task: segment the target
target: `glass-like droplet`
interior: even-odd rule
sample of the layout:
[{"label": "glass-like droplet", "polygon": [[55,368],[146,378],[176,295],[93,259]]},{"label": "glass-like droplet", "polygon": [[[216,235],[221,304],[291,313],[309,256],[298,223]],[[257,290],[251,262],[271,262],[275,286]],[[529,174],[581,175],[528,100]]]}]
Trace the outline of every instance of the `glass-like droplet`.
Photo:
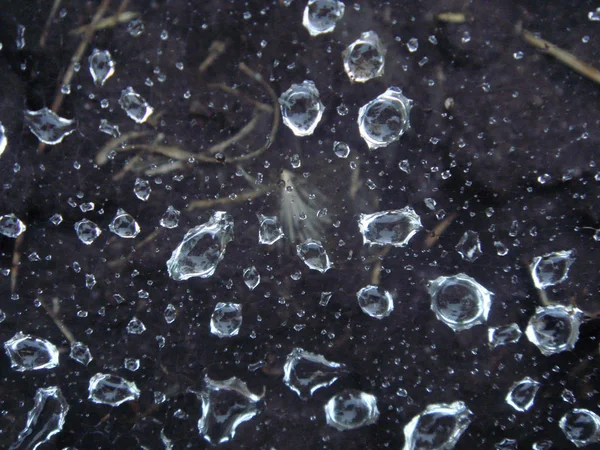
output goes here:
[{"label": "glass-like droplet", "polygon": [[243,272],[243,276],[244,282],[249,289],[253,290],[260,284],[261,278],[259,273],[255,266],[247,267]]},{"label": "glass-like droplet", "polygon": [[119,100],[119,104],[121,107],[131,119],[138,123],[144,123],[154,111],[153,109],[142,96],[135,92],[132,87],[127,87],[126,89],[122,90],[120,99]]},{"label": "glass-like droplet", "polygon": [[169,206],[162,216],[159,223],[162,227],[170,229],[176,228],[179,224],[180,216],[180,211],[176,209],[172,206]]},{"label": "glass-like droplet", "polygon": [[110,124],[106,119],[102,119],[98,128],[99,130],[100,131],[114,138],[118,138],[121,134],[118,126],[116,125]]},{"label": "glass-like droplet", "polygon": [[495,444],[494,449],[495,450],[518,450],[518,443],[515,439],[505,438],[503,440]]},{"label": "glass-like droplet", "polygon": [[320,388],[329,386],[337,380],[344,369],[344,365],[339,363],[329,361],[322,356],[314,353],[308,352],[300,348],[294,348],[291,353],[287,355],[286,362],[284,366],[284,383],[292,390],[302,398],[305,399],[312,395]]},{"label": "glass-like droplet", "polygon": [[123,367],[128,370],[133,372],[137,371],[140,367],[140,361],[139,359],[131,358],[125,358],[124,361]]},{"label": "glass-like droplet", "polygon": [[348,157],[350,153],[350,149],[349,145],[344,142],[335,141],[333,145],[333,149],[336,156],[340,158],[346,158]]},{"label": "glass-like droplet", "polygon": [[115,64],[109,51],[105,50],[94,49],[88,60],[89,62],[89,69],[94,83],[97,87],[101,87],[115,72]]},{"label": "glass-like droplet", "polygon": [[26,229],[26,225],[19,219],[15,215],[11,213],[6,215],[0,216],[0,234],[10,238],[16,238],[23,233]]},{"label": "glass-like droplet", "polygon": [[139,399],[140,392],[135,383],[128,381],[121,377],[116,375],[97,373],[89,380],[88,391],[88,399],[97,404],[104,404],[112,406],[118,406],[126,402]]},{"label": "glass-like droplet", "polygon": [[304,242],[296,246],[297,254],[300,258],[309,268],[323,273],[330,269],[333,265],[330,261],[327,252],[321,242],[311,239],[309,239]]},{"label": "glass-like droplet", "polygon": [[402,135],[410,128],[410,111],[412,107],[412,101],[403,95],[401,89],[395,87],[391,87],[382,94],[359,109],[358,124],[360,134],[367,144],[370,149],[376,149],[381,147],[385,147],[394,142],[399,140]]},{"label": "glass-like droplet", "polygon": [[441,276],[429,283],[428,291],[431,297],[431,308],[438,319],[446,324],[455,331],[460,331],[468,329],[476,325],[484,323],[487,319],[491,305],[491,298],[493,294],[468,275],[461,274],[450,276]]},{"label": "glass-like droplet", "polygon": [[143,201],[147,201],[149,198],[152,191],[150,184],[147,180],[139,178],[135,180],[133,191],[137,198]]},{"label": "glass-like droplet", "polygon": [[528,410],[534,405],[535,397],[540,387],[540,383],[528,377],[525,378],[513,384],[510,389],[506,397],[506,403],[512,407],[517,411],[524,412]]},{"label": "glass-like droplet", "polygon": [[83,244],[89,245],[93,243],[100,235],[102,233],[99,227],[93,222],[87,219],[83,219],[75,224],[74,228],[78,237]]},{"label": "glass-like droplet", "polygon": [[364,392],[352,389],[347,389],[331,397],[324,407],[327,424],[341,431],[354,429],[373,424],[378,420],[380,414],[377,405],[377,400],[375,396]]},{"label": "glass-like droplet", "polygon": [[363,237],[363,243],[371,245],[391,245],[395,247],[403,247],[407,245],[410,240],[422,227],[421,219],[412,208],[408,206],[399,210],[384,211],[371,214],[361,214],[358,223],[360,231]]},{"label": "glass-like droplet", "polygon": [[489,343],[492,348],[518,342],[522,335],[522,333],[519,327],[516,323],[513,323],[508,325],[496,327],[488,327],[488,339]]},{"label": "glass-like droplet", "polygon": [[0,123],[0,156],[3,154],[7,146],[8,142],[5,129],[2,123]]},{"label": "glass-like droplet", "polygon": [[236,336],[239,332],[242,324],[242,304],[219,302],[215,307],[210,320],[210,329],[211,333],[221,338]]},{"label": "glass-like droplet", "polygon": [[542,440],[536,442],[532,444],[532,450],[552,450],[554,449],[552,440]]},{"label": "glass-like droplet", "polygon": [[130,334],[140,335],[146,331],[146,327],[142,321],[135,317],[133,317],[129,322],[126,328],[127,332]]},{"label": "glass-like droplet", "polygon": [[261,214],[258,214],[259,226],[259,234],[258,239],[260,244],[268,245],[272,245],[280,239],[284,237],[284,234],[278,218],[277,216],[265,216]]},{"label": "glass-like droplet", "polygon": [[334,30],[337,23],[342,17],[344,13],[345,7],[343,2],[336,0],[309,0],[307,5],[304,10],[303,20],[302,24],[309,32],[312,37],[324,33],[329,33]]},{"label": "glass-like droplet", "polygon": [[59,365],[59,353],[57,348],[50,342],[45,339],[24,334],[18,331],[12,338],[4,343],[6,353],[10,360],[12,369],[19,372],[47,369],[53,369]]},{"label": "glass-like droplet", "polygon": [[426,407],[424,411],[413,417],[409,423],[404,427],[405,442],[403,450],[449,450],[453,449],[460,438],[472,421],[473,414],[462,401],[458,401],[450,404],[432,404]]},{"label": "glass-like droplet", "polygon": [[313,133],[321,119],[325,108],[319,97],[319,92],[315,85],[312,81],[305,81],[300,84],[294,84],[280,96],[279,101],[284,124],[297,136],[305,136],[313,134]]},{"label": "glass-like droplet", "polygon": [[550,253],[542,256],[536,256],[530,266],[530,270],[533,281],[536,288],[541,289],[561,283],[567,279],[569,268],[575,260],[574,250],[567,250]]},{"label": "glass-like droplet", "polygon": [[463,235],[456,246],[456,249],[463,259],[467,261],[472,262],[476,261],[483,253],[481,249],[481,244],[479,236],[479,233],[471,230],[467,230]]},{"label": "glass-like droplet", "polygon": [[145,26],[142,20],[140,19],[134,19],[128,23],[127,26],[127,30],[129,34],[133,37],[138,37],[144,32]]},{"label": "glass-like droplet", "polygon": [[378,319],[382,319],[390,315],[394,308],[393,297],[389,292],[376,285],[368,285],[357,292],[357,297],[359,305],[363,312],[372,317]]},{"label": "glass-like droplet", "polygon": [[36,111],[25,110],[25,123],[33,134],[43,143],[49,145],[55,145],[61,143],[64,138],[75,131],[75,124],[74,120],[69,120],[59,116],[48,108],[44,108]]},{"label": "glass-like droplet", "polygon": [[115,216],[112,221],[109,225],[109,230],[115,234],[122,238],[135,238],[140,232],[140,228],[138,224],[134,218],[123,210],[124,209],[119,208]]},{"label": "glass-like droplet", "polygon": [[600,442],[600,417],[595,413],[587,409],[582,409],[576,408],[566,413],[559,421],[559,426],[567,438],[577,447],[583,447],[591,444]]},{"label": "glass-like droplet", "polygon": [[206,223],[196,226],[188,231],[179,245],[173,252],[167,263],[167,269],[170,277],[175,280],[182,281],[194,277],[206,278],[213,275],[218,265],[224,257],[227,244],[233,239],[234,225],[232,217],[224,211],[216,211]]},{"label": "glass-like droplet", "polygon": [[342,54],[344,66],[346,72],[352,82],[358,82],[363,83],[372,79],[382,76],[384,72],[385,50],[377,34],[373,31],[369,31],[361,34],[360,38],[352,43]]},{"label": "glass-like droplet", "polygon": [[175,320],[177,316],[177,311],[174,305],[169,303],[165,309],[164,314],[165,321],[169,324],[173,323]]},{"label": "glass-like droplet", "polygon": [[71,342],[70,355],[69,353],[70,358],[76,361],[85,366],[87,366],[93,359],[89,347],[81,342]]},{"label": "glass-like droplet", "polygon": [[579,329],[584,315],[582,311],[576,308],[558,305],[543,307],[538,307],[535,313],[531,318],[526,329],[526,335],[531,342],[546,356],[565,351],[569,351],[573,349],[579,337]]}]

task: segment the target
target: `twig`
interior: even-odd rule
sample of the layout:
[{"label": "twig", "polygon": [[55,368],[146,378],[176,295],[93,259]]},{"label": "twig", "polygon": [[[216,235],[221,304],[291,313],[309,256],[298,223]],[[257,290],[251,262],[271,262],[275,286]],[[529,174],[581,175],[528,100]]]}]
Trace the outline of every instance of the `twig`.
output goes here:
[{"label": "twig", "polygon": [[461,24],[467,22],[467,16],[465,13],[445,12],[446,13],[441,13],[436,16],[436,19],[441,22],[450,23]]},{"label": "twig", "polygon": [[60,7],[62,0],[54,0],[54,2],[51,10],[43,29],[42,33],[40,37],[39,46],[41,49],[45,49],[46,41],[47,40],[50,28],[58,10]]},{"label": "twig", "polygon": [[227,42],[226,42],[216,40],[211,43],[208,56],[205,59],[200,65],[198,70],[199,74],[203,74],[214,62],[220,55],[224,53],[227,47]]},{"label": "twig", "polygon": [[209,148],[206,152],[211,154],[215,154],[220,152],[224,150],[233,144],[242,139],[253,131],[257,123],[260,116],[257,113],[240,131],[233,136],[226,140]]},{"label": "twig", "polygon": [[17,281],[21,258],[22,253],[21,253],[20,249],[24,240],[25,233],[22,233],[16,238],[14,246],[12,258],[11,275],[11,293],[14,293],[16,290]]},{"label": "twig", "polygon": [[123,144],[131,140],[151,135],[151,132],[130,132],[122,135],[120,137],[114,138],[107,142],[97,154],[95,160],[96,164],[100,165],[104,165],[109,161],[108,156],[113,150],[115,150]]},{"label": "twig", "polygon": [[386,247],[377,257],[373,266],[371,274],[371,285],[379,285],[381,276],[382,259],[391,251],[391,247]]},{"label": "twig", "polygon": [[571,53],[547,41],[537,37],[532,33],[526,30],[522,30],[522,36],[524,40],[533,46],[539,49],[544,53],[548,54],[575,71],[593,81],[596,83],[600,84],[600,71],[592,66],[581,60]]},{"label": "twig", "polygon": [[71,332],[57,316],[51,308],[45,303],[41,297],[38,297],[39,302],[43,306],[47,313],[65,337],[69,342],[71,344],[75,344],[76,340]]},{"label": "twig", "polygon": [[239,90],[220,83],[209,83],[208,86],[210,88],[214,88],[219,89],[229,94],[234,95],[247,102],[253,105],[257,108],[266,111],[270,113],[273,112],[273,108],[269,105],[267,105],[245,94]]},{"label": "twig", "polygon": [[113,270],[121,267],[132,258],[133,254],[138,251],[149,243],[157,239],[165,229],[161,227],[158,228],[141,241],[135,245],[134,249],[124,258],[119,258],[119,259],[108,262],[108,267]]},{"label": "twig", "polygon": [[[101,30],[107,28],[111,28],[121,23],[125,23],[130,21],[140,16],[138,12],[127,11],[125,12],[116,14],[105,18],[99,21],[96,26],[96,30]],[[70,34],[75,35],[85,33],[91,25],[88,24],[71,31]]]},{"label": "twig", "polygon": [[256,198],[265,194],[265,193],[274,190],[271,188],[262,188],[257,190],[241,194],[232,199],[228,197],[222,197],[215,199],[197,200],[193,202],[188,206],[187,210],[190,211],[197,209],[202,209],[211,208],[219,205],[223,205],[239,203],[252,199]]},{"label": "twig", "polygon": [[431,248],[434,244],[435,245],[443,233],[448,227],[457,217],[457,213],[453,213],[438,223],[431,233],[428,233],[425,239],[424,244],[425,249]]}]

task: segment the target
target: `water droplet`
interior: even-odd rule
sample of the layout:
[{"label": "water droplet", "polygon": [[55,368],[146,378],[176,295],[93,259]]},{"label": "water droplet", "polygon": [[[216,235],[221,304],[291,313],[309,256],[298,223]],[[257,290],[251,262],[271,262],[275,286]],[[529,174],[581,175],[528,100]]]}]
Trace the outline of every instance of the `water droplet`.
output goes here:
[{"label": "water droplet", "polygon": [[467,261],[472,262],[476,261],[483,253],[481,249],[481,245],[479,235],[476,231],[468,230],[463,235],[459,241],[455,248],[462,258]]},{"label": "water droplet", "polygon": [[146,327],[142,321],[135,317],[133,317],[129,322],[127,325],[126,329],[129,334],[140,335],[146,331]]},{"label": "water droplet", "polygon": [[94,49],[88,60],[89,62],[89,68],[94,84],[98,87],[103,86],[108,79],[115,73],[115,64],[109,51],[107,50],[102,50]]},{"label": "water droplet", "polygon": [[332,292],[322,292],[320,298],[319,305],[324,307],[327,306],[333,294]]},{"label": "water droplet", "polygon": [[221,338],[237,336],[242,324],[242,304],[219,302],[215,307],[210,320],[210,329],[211,333]]},{"label": "water droplet", "polygon": [[309,239],[304,242],[296,246],[297,254],[300,258],[309,268],[323,273],[330,269],[333,265],[330,261],[326,251],[321,242],[311,239]]},{"label": "water droplet", "polygon": [[76,223],[74,227],[77,235],[81,242],[87,245],[91,244],[99,237],[102,232],[98,226],[93,222],[87,219],[84,219]]},{"label": "water droplet", "polygon": [[419,42],[417,38],[411,38],[407,43],[407,48],[409,51],[409,52],[413,53],[417,51],[419,47]]},{"label": "water droplet", "polygon": [[343,2],[336,0],[309,0],[307,5],[304,10],[302,25],[309,31],[311,36],[314,36],[325,33],[329,33],[334,30],[337,23],[343,16],[345,10],[345,6]]},{"label": "water droplet", "polygon": [[153,108],[148,104],[144,98],[134,91],[132,87],[127,87],[126,89],[122,90],[120,99],[119,100],[119,104],[121,107],[131,119],[138,123],[144,123],[153,112]]},{"label": "water droplet", "polygon": [[302,398],[305,399],[314,394],[318,389],[332,385],[338,379],[344,368],[343,364],[329,361],[322,356],[314,353],[308,352],[300,348],[294,348],[291,353],[287,355],[286,362],[284,366],[284,382],[288,387]]},{"label": "water droplet", "polygon": [[492,348],[509,344],[515,343],[519,341],[522,335],[522,333],[519,327],[516,323],[513,323],[508,325],[496,327],[488,327],[488,339],[489,343]]},{"label": "water droplet", "polygon": [[345,158],[349,157],[350,149],[349,145],[344,142],[334,141],[333,148],[335,155],[340,158]]},{"label": "water droplet", "polygon": [[503,243],[499,241],[495,241],[494,244],[494,246],[496,250],[498,256],[506,256],[508,252],[508,248]]},{"label": "water droplet", "polygon": [[296,154],[294,154],[290,159],[291,166],[296,169],[301,167],[301,162],[300,155]]},{"label": "water droplet", "polygon": [[399,169],[408,174],[410,174],[411,170],[410,165],[408,160],[402,160],[398,165]]},{"label": "water droplet", "polygon": [[5,150],[7,146],[8,142],[5,129],[1,122],[0,124],[0,156],[2,155]]},{"label": "water droplet", "polygon": [[[559,421],[559,426],[567,438],[577,447],[583,447],[591,444],[600,442],[600,417],[592,411],[585,409],[576,408],[566,413]],[[598,10],[599,15],[598,20],[600,20],[600,7]]]},{"label": "water droplet", "polygon": [[353,389],[346,389],[332,397],[324,406],[327,424],[341,431],[354,429],[373,424],[378,420],[380,414],[377,405],[377,400],[375,396],[364,392]]},{"label": "water droplet", "polygon": [[518,443],[516,440],[508,438],[504,438],[503,440],[495,444],[494,449],[497,450],[518,450]]},{"label": "water droplet", "polygon": [[111,137],[116,138],[120,136],[120,131],[118,126],[110,124],[106,119],[102,119],[99,126],[99,131],[100,131],[111,136]]},{"label": "water droplet", "polygon": [[52,224],[56,226],[60,225],[61,222],[62,224],[63,219],[62,215],[57,213],[53,215],[52,215],[49,220]]},{"label": "water droplet", "polygon": [[510,389],[506,397],[506,403],[513,407],[516,410],[520,412],[524,412],[528,410],[534,405],[535,397],[540,387],[540,383],[528,377],[525,378],[513,384]]},{"label": "water droplet", "polygon": [[342,116],[346,116],[347,115],[349,111],[348,107],[344,104],[343,103],[337,106],[339,107],[336,108],[338,115]]},{"label": "water droplet", "polygon": [[162,216],[159,223],[162,227],[170,229],[176,228],[178,226],[181,212],[176,209],[172,206],[169,206],[165,212]]},{"label": "water droplet", "polygon": [[6,215],[0,216],[0,234],[10,238],[16,238],[26,230],[26,225],[19,219],[15,215],[11,213]]},{"label": "water droplet", "polygon": [[356,294],[360,308],[369,316],[378,319],[382,319],[390,315],[394,308],[393,297],[389,292],[376,285],[369,285],[362,288]]},{"label": "water droplet", "polygon": [[152,191],[150,184],[147,180],[137,178],[134,184],[133,191],[137,198],[143,201],[147,201],[149,198]]},{"label": "water droplet", "polygon": [[471,422],[473,414],[462,401],[458,401],[450,404],[441,403],[428,405],[425,410],[411,419],[411,420],[404,428],[405,441],[404,450],[430,450],[453,449],[460,438]]},{"label": "water droplet", "polygon": [[260,244],[271,245],[278,241],[280,239],[284,237],[284,233],[283,232],[277,216],[265,216],[261,214],[257,215],[259,222],[259,234],[258,238]]},{"label": "water droplet", "polygon": [[177,316],[177,311],[174,305],[172,304],[168,304],[163,314],[166,322],[170,324],[174,322]]},{"label": "water droplet", "polygon": [[140,392],[135,383],[128,381],[117,375],[97,373],[89,379],[88,392],[88,399],[94,403],[110,405],[114,407],[126,402],[139,399]]},{"label": "water droplet", "polygon": [[128,370],[133,372],[137,371],[140,367],[140,363],[139,359],[131,358],[125,358],[124,361],[123,367]]},{"label": "water droplet", "polygon": [[441,276],[429,283],[428,290],[431,297],[431,308],[438,319],[446,324],[455,331],[461,331],[483,323],[487,320],[491,304],[491,298],[493,294],[483,287],[477,281],[465,274],[459,274],[451,276]]},{"label": "water droplet", "polygon": [[25,123],[33,134],[42,142],[48,145],[55,145],[61,143],[64,138],[75,131],[74,120],[70,120],[60,117],[48,108],[44,108],[36,111],[25,110]]},{"label": "water droplet", "polygon": [[391,245],[395,247],[402,247],[406,246],[412,237],[423,227],[420,218],[412,208],[408,206],[399,210],[384,211],[371,214],[361,214],[358,221],[359,229],[363,237],[363,243],[371,245]]},{"label": "water droplet", "polygon": [[399,88],[392,87],[359,109],[358,124],[360,134],[367,144],[370,149],[374,149],[387,146],[392,143],[399,140],[402,135],[410,128],[410,122],[409,117],[413,101],[404,96]]},{"label": "water droplet", "polygon": [[305,81],[300,84],[294,84],[280,96],[279,101],[284,124],[291,129],[296,136],[305,136],[313,134],[314,131],[321,119],[325,108],[319,97],[319,92],[312,81]]},{"label": "water droplet", "polygon": [[555,252],[535,257],[530,266],[530,270],[533,281],[536,288],[541,289],[558,284],[566,280],[568,276],[568,272],[570,267],[575,260],[574,250],[568,250]]},{"label": "water droplet", "polygon": [[175,280],[182,281],[194,277],[206,278],[213,275],[218,265],[225,255],[226,246],[233,238],[234,223],[232,218],[228,213],[221,211],[216,211],[206,223],[196,226],[188,231],[179,245],[173,252],[167,263],[167,269],[170,277]]},{"label": "water droplet", "polygon": [[70,355],[69,353],[70,358],[76,361],[85,366],[86,366],[91,362],[93,358],[89,349],[89,347],[81,342],[71,342]]},{"label": "water droplet", "polygon": [[243,278],[246,285],[250,290],[254,290],[259,284],[261,280],[260,274],[259,273],[255,266],[247,267],[243,272]]},{"label": "water droplet", "polygon": [[369,31],[361,34],[361,38],[355,41],[342,53],[344,68],[351,81],[363,83],[377,77],[382,76],[384,72],[385,50],[377,34],[373,31]]},{"label": "water droplet", "polygon": [[595,9],[597,10],[591,11],[588,14],[588,19],[591,21],[600,21],[600,7],[599,7]]},{"label": "water droplet", "polygon": [[52,369],[59,365],[59,353],[57,348],[50,342],[42,338],[26,335],[19,331],[9,340],[4,343],[5,351],[11,362],[11,368],[16,371],[21,372],[33,370]]},{"label": "water droplet", "polygon": [[569,351],[573,349],[579,337],[579,328],[583,318],[583,312],[576,308],[568,307],[561,305],[555,305],[544,307],[538,307],[535,314],[530,319],[526,331],[526,335],[531,342],[546,356],[565,351]]},{"label": "water droplet", "polygon": [[26,45],[26,41],[25,37],[26,27],[22,25],[19,24],[17,27],[17,37],[15,41],[16,47],[19,51],[24,49]]},{"label": "water droplet", "polygon": [[138,224],[134,218],[123,210],[124,209],[119,208],[115,216],[112,221],[109,225],[109,230],[115,234],[122,238],[135,238],[140,232],[140,228]]},{"label": "water droplet", "polygon": [[134,19],[128,23],[127,28],[128,33],[133,37],[139,37],[144,31],[145,27],[143,21],[140,19]]}]

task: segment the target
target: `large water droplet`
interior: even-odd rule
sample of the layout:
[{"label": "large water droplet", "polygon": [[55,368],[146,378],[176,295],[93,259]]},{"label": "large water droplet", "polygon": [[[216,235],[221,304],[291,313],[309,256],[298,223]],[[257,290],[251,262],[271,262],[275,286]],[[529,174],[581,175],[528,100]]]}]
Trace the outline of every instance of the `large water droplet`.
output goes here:
[{"label": "large water droplet", "polygon": [[115,216],[112,221],[109,225],[109,230],[115,234],[122,238],[135,238],[140,232],[140,228],[138,224],[134,218],[123,210],[124,209],[119,208]]},{"label": "large water droplet", "polygon": [[576,408],[566,413],[560,420],[559,425],[566,437],[577,447],[583,447],[591,444],[600,442],[600,417],[595,413],[587,409],[582,409]]},{"label": "large water droplet", "polygon": [[11,213],[6,215],[0,216],[0,234],[10,238],[16,238],[26,230],[26,225],[19,219],[15,215]]},{"label": "large water droplet", "polygon": [[323,273],[330,269],[333,265],[330,261],[326,251],[321,242],[311,239],[309,239],[304,242],[297,245],[297,253],[300,258],[309,268]]},{"label": "large water droplet", "polygon": [[467,230],[463,235],[456,246],[456,250],[462,257],[465,261],[473,262],[479,258],[483,253],[481,249],[481,245],[479,235],[479,233],[471,230]]},{"label": "large water droplet", "polygon": [[569,268],[575,260],[574,250],[560,251],[547,254],[542,256],[536,256],[530,266],[531,275],[535,286],[539,289],[541,289],[561,283],[567,279]]},{"label": "large water droplet", "polygon": [[102,50],[94,49],[88,60],[89,62],[89,70],[92,76],[94,83],[97,87],[101,87],[114,73],[115,64],[109,51],[107,50]]},{"label": "large water droplet", "polygon": [[524,412],[528,410],[534,405],[535,397],[540,387],[540,383],[528,377],[525,378],[513,384],[510,389],[506,397],[506,403],[513,407],[516,410],[520,412]]},{"label": "large water droplet", "polygon": [[385,50],[377,34],[373,30],[362,34],[360,38],[352,43],[342,54],[343,58],[344,68],[349,77],[352,82],[359,82],[363,83],[374,78],[382,76],[384,72],[384,68]]},{"label": "large water droplet", "polygon": [[126,402],[139,399],[140,392],[135,383],[128,381],[117,375],[98,373],[89,379],[88,392],[88,399],[97,404],[104,404],[112,406],[118,406]]},{"label": "large water droplet", "polygon": [[393,142],[398,141],[403,134],[410,128],[410,112],[412,105],[412,101],[403,95],[401,90],[396,87],[392,87],[359,109],[358,124],[360,134],[367,144],[370,149],[374,149],[387,146]]},{"label": "large water droplet", "polygon": [[210,325],[210,329],[211,333],[221,338],[236,336],[238,334],[242,324],[242,304],[230,303],[218,302],[211,316]]},{"label": "large water droplet", "polygon": [[25,110],[25,123],[33,134],[42,142],[48,145],[55,145],[60,143],[67,136],[75,131],[74,120],[70,120],[60,117],[48,108],[44,108],[36,111]]},{"label": "large water droplet", "polygon": [[483,287],[477,281],[465,274],[459,274],[452,276],[441,276],[430,282],[428,288],[431,298],[431,308],[438,319],[446,324],[455,331],[460,331],[468,329],[476,325],[484,323],[487,319],[491,304],[491,298],[493,294]]},{"label": "large water droplet", "polygon": [[339,363],[329,361],[322,356],[314,353],[308,352],[300,348],[294,348],[291,353],[287,355],[286,362],[284,366],[284,383],[301,397],[305,399],[312,395],[320,388],[329,386],[335,382],[343,371],[344,365]]},{"label": "large water droplet", "polygon": [[21,332],[17,332],[12,338],[4,343],[5,351],[11,362],[11,369],[21,372],[33,370],[52,369],[59,365],[59,353],[57,348],[50,342],[42,338],[26,335]]},{"label": "large water droplet", "polygon": [[135,181],[133,191],[137,198],[143,201],[147,201],[149,199],[152,189],[148,181],[140,178],[137,178]]},{"label": "large water droplet", "polygon": [[371,214],[361,214],[358,223],[360,231],[363,237],[363,243],[373,245],[391,245],[395,247],[402,247],[406,246],[411,238],[423,227],[420,218],[412,208],[408,206],[399,210],[384,211]]},{"label": "large water droplet", "polygon": [[81,342],[72,342],[71,345],[69,357],[74,360],[85,366],[87,366],[93,359],[89,347]]},{"label": "large water droplet", "polygon": [[546,356],[565,351],[569,351],[573,349],[579,337],[579,330],[583,317],[583,312],[576,308],[558,305],[543,307],[538,307],[535,314],[531,318],[526,329],[526,335],[531,342]]},{"label": "large water droplet", "polygon": [[327,424],[341,431],[354,429],[375,423],[379,417],[379,411],[377,407],[377,400],[375,396],[364,392],[352,389],[346,389],[332,397],[324,406]]},{"label": "large water droplet", "polygon": [[92,244],[100,235],[102,233],[99,227],[93,222],[87,219],[83,219],[75,224],[76,233],[81,242],[87,245]]},{"label": "large water droplet", "polygon": [[300,84],[294,84],[280,96],[279,101],[284,124],[297,136],[304,136],[311,135],[314,131],[322,117],[325,108],[319,97],[319,92],[312,81],[305,81]]},{"label": "large water droplet", "polygon": [[336,0],[309,0],[307,5],[304,10],[303,21],[303,25],[309,32],[312,37],[324,33],[329,33],[334,30],[337,23],[342,17],[344,13],[345,7],[343,2]]},{"label": "large water droplet", "polygon": [[271,245],[278,241],[280,239],[284,237],[284,233],[283,232],[277,216],[265,216],[261,214],[258,214],[259,226],[259,234],[258,238],[260,244]]},{"label": "large water droplet", "polygon": [[170,277],[175,280],[180,281],[195,277],[207,278],[213,275],[218,265],[225,255],[226,246],[233,238],[234,223],[232,218],[228,213],[221,211],[216,211],[206,223],[196,226],[188,231],[179,245],[173,252],[167,263],[167,269]]},{"label": "large water droplet", "polygon": [[369,285],[364,287],[357,292],[357,297],[360,308],[368,315],[374,318],[381,319],[390,315],[394,308],[393,297],[389,292],[376,285]]},{"label": "large water droplet", "polygon": [[518,342],[522,335],[522,333],[519,327],[515,322],[511,324],[497,327],[492,327],[488,328],[488,339],[489,343],[492,348]]},{"label": "large water droplet", "polygon": [[346,158],[348,157],[350,153],[350,149],[349,145],[344,142],[334,141],[333,148],[335,155],[340,158]]},{"label": "large water droplet", "polygon": [[122,90],[120,99],[119,100],[119,104],[121,107],[131,119],[138,123],[144,123],[153,112],[153,108],[149,105],[143,97],[134,91],[132,87],[127,87],[126,89]]}]

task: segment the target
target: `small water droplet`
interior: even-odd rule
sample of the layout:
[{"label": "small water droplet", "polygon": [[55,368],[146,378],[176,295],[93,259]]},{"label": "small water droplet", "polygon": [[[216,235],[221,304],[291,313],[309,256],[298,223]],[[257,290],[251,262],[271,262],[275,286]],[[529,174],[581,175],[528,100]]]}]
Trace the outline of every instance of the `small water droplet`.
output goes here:
[{"label": "small water droplet", "polygon": [[115,63],[109,51],[107,50],[102,50],[94,49],[88,60],[89,64],[89,68],[94,84],[98,87],[102,87],[105,83],[115,72]]}]

